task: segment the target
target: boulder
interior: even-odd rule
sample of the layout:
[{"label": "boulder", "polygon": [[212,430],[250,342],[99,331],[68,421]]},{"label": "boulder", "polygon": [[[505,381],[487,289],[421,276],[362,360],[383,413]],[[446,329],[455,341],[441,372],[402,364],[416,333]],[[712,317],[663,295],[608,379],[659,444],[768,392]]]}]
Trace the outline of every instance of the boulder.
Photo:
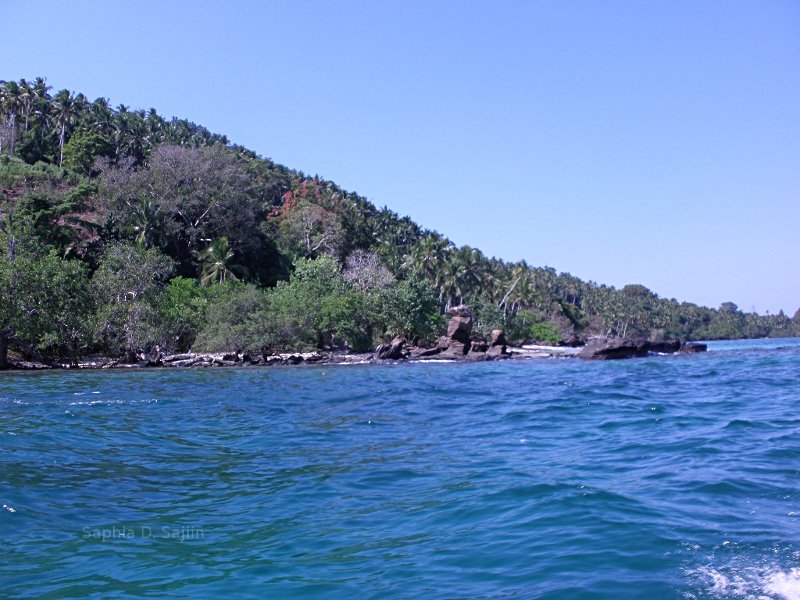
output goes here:
[{"label": "boulder", "polygon": [[669,340],[654,342],[639,339],[623,338],[591,338],[578,355],[579,358],[590,359],[620,359],[645,356],[649,353],[672,354],[679,352],[691,353],[704,351],[706,348],[704,344],[691,344],[683,343],[679,340]]},{"label": "boulder", "polygon": [[471,346],[470,340],[465,343],[455,340],[450,340],[448,348],[442,352],[443,355],[456,356],[456,357],[463,356],[467,355],[469,353]]},{"label": "boulder", "polygon": [[488,342],[481,340],[476,341],[472,341],[470,351],[472,353],[483,353],[487,351],[489,347]]},{"label": "boulder", "polygon": [[679,351],[682,345],[680,340],[665,340],[667,341],[653,342],[648,342],[648,351],[665,354],[670,354]]},{"label": "boulder", "polygon": [[707,345],[702,343],[690,342],[686,342],[681,345],[679,352],[682,353],[694,353],[703,352],[707,351]]},{"label": "boulder", "polygon": [[447,313],[451,317],[448,323],[447,334],[448,338],[462,343],[463,344],[469,345],[472,331],[473,317],[472,311],[467,306],[457,306],[448,310]]},{"label": "boulder", "polygon": [[490,347],[501,346],[506,346],[508,342],[507,341],[504,331],[501,329],[496,329],[491,332],[489,345]]},{"label": "boulder", "polygon": [[506,346],[490,346],[486,352],[486,356],[493,359],[504,358],[510,357],[510,355],[506,350]]},{"label": "boulder", "polygon": [[402,337],[397,335],[390,344],[382,344],[377,347],[375,351],[376,357],[383,360],[398,360],[406,357],[405,348],[407,341]]},{"label": "boulder", "polygon": [[428,358],[439,355],[443,350],[442,348],[436,346],[432,348],[422,348],[416,347],[411,350],[410,358],[415,359],[421,359]]},{"label": "boulder", "polygon": [[634,357],[646,356],[648,352],[648,343],[643,340],[635,340],[624,338],[591,338],[577,356],[584,359],[602,360],[623,359]]}]

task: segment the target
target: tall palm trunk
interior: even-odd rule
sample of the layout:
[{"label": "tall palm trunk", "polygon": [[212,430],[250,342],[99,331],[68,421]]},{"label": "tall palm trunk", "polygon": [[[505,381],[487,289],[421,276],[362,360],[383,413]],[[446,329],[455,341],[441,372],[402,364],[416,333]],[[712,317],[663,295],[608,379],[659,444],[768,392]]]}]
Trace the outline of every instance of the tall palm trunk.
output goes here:
[{"label": "tall palm trunk", "polygon": [[59,166],[62,166],[63,160],[63,148],[64,144],[65,132],[66,123],[62,123],[59,141],[60,143],[60,151]]},{"label": "tall palm trunk", "polygon": [[10,156],[13,156],[15,152],[16,136],[16,114],[12,112],[9,118],[9,122],[11,126]]}]

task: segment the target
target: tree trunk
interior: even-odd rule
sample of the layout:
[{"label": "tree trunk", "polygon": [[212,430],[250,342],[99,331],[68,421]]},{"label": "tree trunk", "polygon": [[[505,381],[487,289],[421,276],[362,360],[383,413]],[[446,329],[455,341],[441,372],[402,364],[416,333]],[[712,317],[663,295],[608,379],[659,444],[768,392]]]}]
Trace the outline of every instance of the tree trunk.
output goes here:
[{"label": "tree trunk", "polygon": [[62,125],[60,137],[59,142],[60,140],[60,148],[59,167],[61,167],[63,162],[63,152],[65,133],[65,125],[63,122]]}]

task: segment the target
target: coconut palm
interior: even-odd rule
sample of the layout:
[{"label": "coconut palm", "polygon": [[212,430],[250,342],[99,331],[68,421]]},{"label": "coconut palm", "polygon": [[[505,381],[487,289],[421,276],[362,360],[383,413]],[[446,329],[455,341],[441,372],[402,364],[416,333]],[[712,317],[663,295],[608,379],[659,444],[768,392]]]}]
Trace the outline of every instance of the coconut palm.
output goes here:
[{"label": "coconut palm", "polygon": [[54,117],[56,127],[60,129],[59,140],[59,167],[63,162],[63,149],[67,132],[71,127],[76,118],[83,108],[85,104],[85,97],[81,94],[73,95],[73,93],[65,89],[58,92],[54,98],[56,111]]},{"label": "coconut palm", "polygon": [[0,89],[0,109],[5,113],[8,126],[10,130],[10,137],[9,154],[13,155],[15,151],[17,126],[16,121],[17,115],[22,107],[22,95],[19,85],[14,81],[8,81]]},{"label": "coconut palm", "polygon": [[135,207],[131,216],[130,225],[135,234],[135,241],[139,246],[146,247],[152,245],[152,239],[154,231],[156,228],[157,210],[154,202],[148,199],[142,199],[140,203]]},{"label": "coconut palm", "polygon": [[202,266],[202,270],[200,284],[206,286],[218,283],[225,283],[228,279],[239,280],[232,271],[231,259],[234,257],[234,251],[230,248],[227,237],[223,236],[214,240],[200,255]]}]

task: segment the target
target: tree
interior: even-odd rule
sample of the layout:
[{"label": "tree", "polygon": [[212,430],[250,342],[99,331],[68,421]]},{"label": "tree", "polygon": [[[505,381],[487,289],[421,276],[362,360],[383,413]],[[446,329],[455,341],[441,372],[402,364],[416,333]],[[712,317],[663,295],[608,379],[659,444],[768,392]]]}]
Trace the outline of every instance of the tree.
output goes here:
[{"label": "tree", "polygon": [[386,288],[394,283],[394,278],[387,268],[382,264],[377,254],[360,250],[355,250],[347,258],[343,272],[344,280],[353,285],[362,293],[369,293]]},{"label": "tree", "polygon": [[214,351],[259,352],[265,343],[263,327],[258,318],[263,311],[266,300],[265,293],[254,285],[231,282],[213,287],[215,297],[210,299],[204,314],[203,323],[199,327],[193,349],[201,351]]},{"label": "tree", "polygon": [[10,345],[16,344],[27,354],[37,358],[41,357],[56,358],[67,357],[75,363],[81,350],[89,343],[89,318],[92,306],[86,266],[77,261],[64,261],[52,252],[42,255],[20,252],[12,256],[6,255],[0,259],[0,353],[0,369],[7,368],[7,352]]},{"label": "tree", "polygon": [[228,244],[228,239],[224,236],[215,240],[201,253],[202,271],[200,280],[201,284],[207,286],[215,283],[222,284],[229,280],[239,280],[233,273],[231,261],[235,254]]},{"label": "tree", "polygon": [[152,154],[147,168],[135,168],[133,160],[121,161],[117,166],[105,165],[100,176],[100,192],[109,211],[118,216],[123,232],[134,232],[137,237],[142,234],[141,213],[145,205],[152,223],[147,225],[154,234],[145,236],[148,241],[176,260],[179,274],[189,277],[197,276],[199,253],[209,240],[226,237],[232,250],[239,256],[259,257],[267,248],[267,241],[259,226],[262,214],[252,194],[247,176],[232,154],[222,147],[193,149],[173,146],[160,146]]},{"label": "tree", "polygon": [[16,146],[17,122],[17,114],[21,108],[22,104],[22,93],[18,84],[14,81],[8,81],[0,89],[0,108],[7,114],[7,124],[10,132],[9,155],[14,156]]},{"label": "tree", "polygon": [[301,258],[314,258],[322,254],[335,255],[339,253],[343,232],[337,216],[332,212],[319,205],[306,201],[302,201],[288,212],[282,219],[279,229],[284,247],[290,252]]},{"label": "tree", "polygon": [[65,167],[78,170],[87,175],[91,175],[96,159],[101,156],[110,157],[113,152],[113,145],[110,140],[98,132],[83,130],[77,130],[62,149],[63,162]]},{"label": "tree", "polygon": [[398,282],[381,290],[379,294],[378,313],[375,319],[378,328],[377,335],[386,342],[398,334],[418,343],[433,340],[440,334],[444,324],[441,304],[430,281],[420,276],[416,276],[409,279]]},{"label": "tree", "polygon": [[168,343],[169,335],[159,314],[162,291],[173,270],[173,262],[153,247],[145,249],[131,244],[119,243],[108,246],[99,266],[93,277],[94,292],[98,302],[96,330],[105,347],[112,352],[124,355],[127,362],[135,362],[137,354]]},{"label": "tree", "polygon": [[65,89],[58,92],[54,98],[55,104],[55,111],[54,116],[55,124],[60,131],[59,136],[59,167],[63,162],[63,152],[67,133],[79,113],[83,108],[85,104],[85,99],[82,93],[76,95]]}]

